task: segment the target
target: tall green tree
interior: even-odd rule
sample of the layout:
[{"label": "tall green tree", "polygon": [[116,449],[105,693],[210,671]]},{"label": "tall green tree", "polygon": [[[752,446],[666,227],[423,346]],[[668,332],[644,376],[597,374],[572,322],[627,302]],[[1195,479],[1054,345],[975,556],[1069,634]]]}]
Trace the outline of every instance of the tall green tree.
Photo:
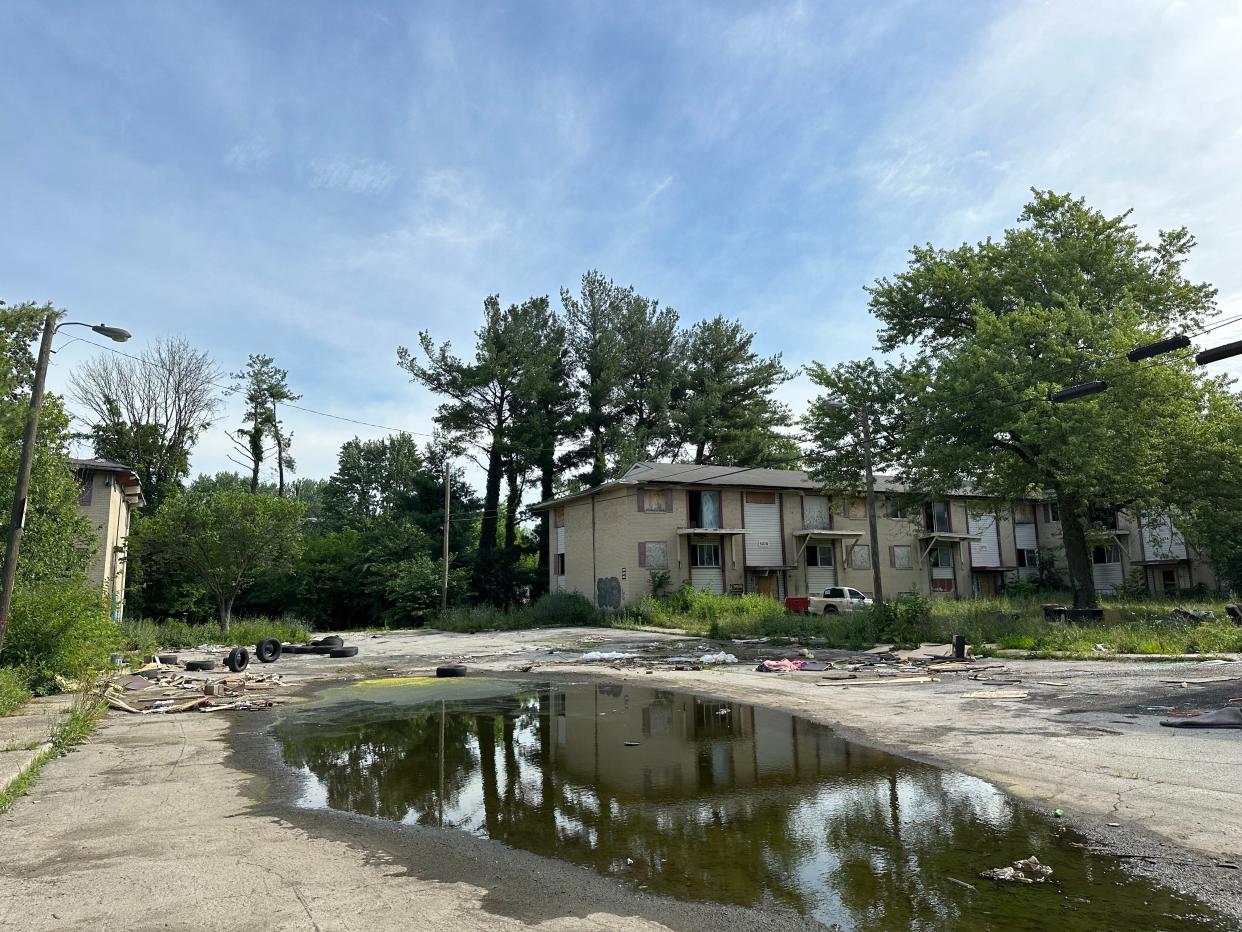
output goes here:
[{"label": "tall green tree", "polygon": [[[1037,190],[1018,220],[1001,238],[947,250],[916,246],[906,271],[869,287],[871,310],[881,323],[879,346],[886,351],[910,344],[922,350],[927,367],[909,379],[902,403],[907,424],[899,445],[905,479],[929,493],[971,483],[983,494],[1012,499],[1044,489],[1058,502],[1070,578],[1078,607],[1095,605],[1091,548],[1102,537],[1092,517],[1167,499],[1170,480],[1183,466],[1177,457],[1203,418],[1227,402],[1225,385],[1204,376],[1184,354],[1141,364],[1128,363],[1123,354],[1133,346],[1175,333],[1196,331],[1216,304],[1212,286],[1187,280],[1182,269],[1195,243],[1185,228],[1161,233],[1153,243],[1142,240],[1127,214],[1108,216],[1069,196]],[[1104,379],[1112,387],[1103,394],[1066,404],[1050,403],[1049,391],[1093,379]]]},{"label": "tall green tree", "polygon": [[288,387],[288,371],[275,365],[273,357],[265,355],[249,355],[246,369],[231,376],[238,382],[234,390],[244,394],[245,404],[242,427],[235,430],[232,438],[237,456],[229,457],[232,461],[249,470],[252,494],[258,492],[263,463],[274,454],[277,477],[277,493],[282,499],[285,495],[285,473],[294,471],[295,463],[289,451],[293,435],[285,431],[279,416],[279,404],[298,400],[301,396],[293,393]]},{"label": "tall green tree", "polygon": [[687,336],[684,363],[684,393],[674,417],[679,434],[681,452],[697,464],[710,463],[741,466],[794,466],[801,454],[794,439],[781,431],[794,423],[789,409],[773,397],[776,389],[794,376],[781,362],[780,353],[764,359],[752,349],[754,334],[746,331],[740,323],[719,316],[697,323]]},{"label": "tall green tree", "polygon": [[578,439],[566,460],[570,468],[586,468],[580,479],[588,487],[602,482],[608,476],[608,460],[617,442],[616,405],[621,376],[620,347],[617,324],[624,306],[632,297],[632,290],[617,285],[593,269],[582,276],[579,295],[575,295],[567,289],[561,289],[574,387],[579,397],[579,408],[573,429]]},{"label": "tall green tree", "polygon": [[674,410],[682,401],[685,386],[682,372],[689,355],[686,337],[680,329],[677,312],[631,290],[622,304],[617,324],[620,375],[616,401],[621,434],[617,442],[617,471],[623,471],[637,461],[666,459],[677,451],[677,436],[673,421]]},{"label": "tall green tree", "polygon": [[221,627],[227,633],[237,597],[265,573],[290,567],[301,549],[303,507],[299,502],[231,489],[205,493],[191,490],[168,499],[160,510],[142,523],[138,543],[153,559],[153,563],[175,573],[189,574],[198,580],[215,602]]},{"label": "tall green tree", "polygon": [[139,474],[149,512],[157,510],[164,498],[178,489],[188,474],[190,455],[201,434],[211,426],[220,404],[219,380],[222,376],[208,352],[195,349],[183,338],[157,339],[135,359],[105,353],[80,365],[69,378],[71,399],[94,417],[90,434],[96,456],[130,466]]}]

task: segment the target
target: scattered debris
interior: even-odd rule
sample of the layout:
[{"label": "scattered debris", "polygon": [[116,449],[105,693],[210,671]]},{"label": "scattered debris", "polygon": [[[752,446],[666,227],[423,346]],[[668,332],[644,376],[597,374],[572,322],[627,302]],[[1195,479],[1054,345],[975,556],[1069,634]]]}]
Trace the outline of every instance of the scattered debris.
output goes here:
[{"label": "scattered debris", "polygon": [[1228,706],[1224,708],[1191,716],[1177,717],[1159,722],[1161,726],[1175,728],[1219,728],[1242,729],[1242,707],[1236,706]]},{"label": "scattered debris", "polygon": [[982,872],[980,876],[984,878],[1000,881],[1021,883],[1025,884],[1042,883],[1054,872],[1052,868],[1042,863],[1033,855],[1026,859],[1014,861],[1010,866],[990,869]]},{"label": "scattered debris", "polygon": [[806,661],[798,660],[780,659],[782,660],[762,660],[756,668],[757,672],[793,672],[802,670],[806,664]]},{"label": "scattered debris", "polygon": [[1024,699],[1028,698],[1029,692],[1022,690],[983,690],[981,691],[975,691],[962,694],[961,698],[968,699]]},{"label": "scattered debris", "polygon": [[711,653],[705,654],[699,658],[699,662],[703,664],[735,664],[739,662],[737,656],[731,653],[727,653],[723,652]]},{"label": "scattered debris", "polygon": [[977,888],[972,884],[953,877],[945,877],[948,881],[964,888],[977,892]]},{"label": "scattered debris", "polygon": [[639,656],[637,653],[616,651],[592,651],[582,655],[580,660],[585,662],[610,661],[633,659]]},{"label": "scattered debris", "polygon": [[927,676],[906,676],[902,677],[894,677],[867,679],[857,679],[850,681],[827,680],[816,683],[817,686],[839,686],[847,688],[865,686],[901,686],[913,684],[939,682],[938,678]]}]

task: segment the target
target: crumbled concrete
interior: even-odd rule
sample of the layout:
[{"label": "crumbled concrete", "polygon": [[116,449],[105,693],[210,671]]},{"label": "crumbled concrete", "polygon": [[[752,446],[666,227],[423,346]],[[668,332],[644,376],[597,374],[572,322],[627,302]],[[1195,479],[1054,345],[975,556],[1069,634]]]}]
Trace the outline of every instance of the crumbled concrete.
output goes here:
[{"label": "crumbled concrete", "polygon": [[0,718],[0,792],[25,773],[44,749],[61,715],[68,711],[72,701],[71,696],[36,697],[15,714]]}]

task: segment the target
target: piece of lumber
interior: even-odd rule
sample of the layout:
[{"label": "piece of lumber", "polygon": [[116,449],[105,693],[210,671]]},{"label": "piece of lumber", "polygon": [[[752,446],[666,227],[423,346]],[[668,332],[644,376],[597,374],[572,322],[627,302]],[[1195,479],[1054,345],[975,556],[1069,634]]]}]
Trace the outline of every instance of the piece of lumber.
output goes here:
[{"label": "piece of lumber", "polygon": [[833,686],[848,687],[871,686],[888,686],[907,685],[917,683],[925,683],[938,682],[937,678],[929,676],[905,676],[882,679],[842,680],[829,680],[816,683],[817,686]]},{"label": "piece of lumber", "polygon": [[975,691],[962,694],[961,698],[968,699],[1024,699],[1028,697],[1028,692],[1023,690],[987,690],[985,691]]}]

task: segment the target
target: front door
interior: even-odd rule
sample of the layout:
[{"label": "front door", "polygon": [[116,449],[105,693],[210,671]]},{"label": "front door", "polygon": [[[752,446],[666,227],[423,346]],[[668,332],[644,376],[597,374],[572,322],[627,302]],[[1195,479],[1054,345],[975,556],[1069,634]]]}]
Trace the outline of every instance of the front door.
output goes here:
[{"label": "front door", "polygon": [[997,593],[996,576],[991,573],[980,573],[976,575],[976,582],[977,596],[987,598],[995,597]]},{"label": "front door", "polygon": [[777,583],[777,578],[775,574],[756,576],[756,593],[767,596],[775,600],[778,598]]},{"label": "front door", "polygon": [[1175,595],[1178,590],[1176,569],[1164,569],[1162,572],[1162,588],[1165,595]]}]

